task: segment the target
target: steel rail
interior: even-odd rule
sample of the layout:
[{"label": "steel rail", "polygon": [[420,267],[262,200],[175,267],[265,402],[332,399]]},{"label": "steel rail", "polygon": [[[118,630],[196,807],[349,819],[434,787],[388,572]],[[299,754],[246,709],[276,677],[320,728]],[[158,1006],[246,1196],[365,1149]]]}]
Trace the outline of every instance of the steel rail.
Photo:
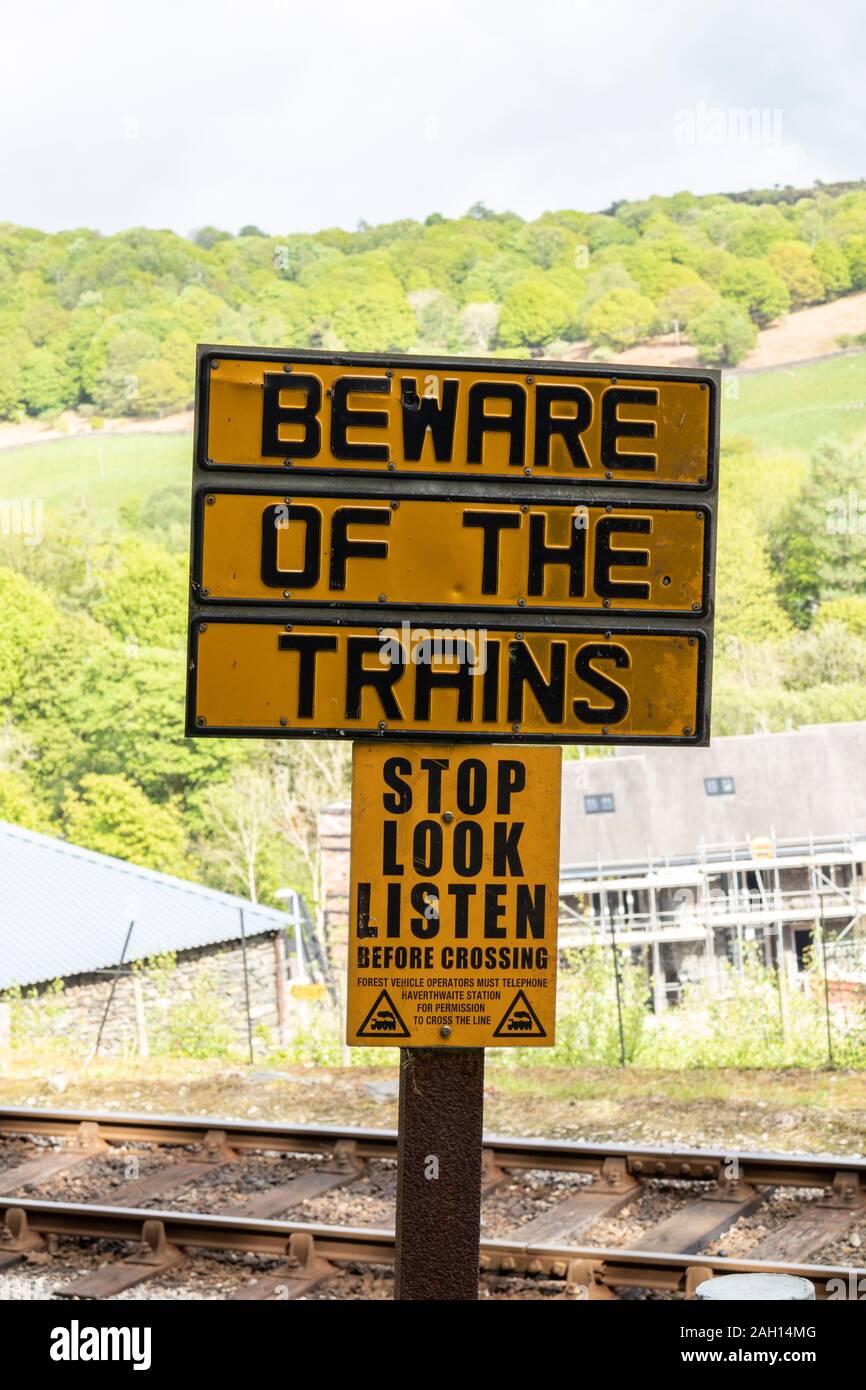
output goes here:
[{"label": "steel rail", "polygon": [[[484,1146],[498,1166],[509,1170],[544,1169],[604,1177],[607,1160],[618,1160],[635,1179],[657,1178],[712,1181],[735,1178],[754,1185],[792,1186],[820,1189],[831,1187],[838,1174],[851,1175],[854,1188],[866,1188],[866,1158],[843,1155],[810,1155],[526,1138],[489,1135],[484,1136]],[[110,1143],[144,1142],[165,1145],[196,1146],[217,1131],[230,1147],[240,1152],[269,1150],[284,1153],[328,1153],[338,1144],[353,1143],[358,1158],[397,1158],[397,1133],[391,1129],[227,1120],[214,1117],[126,1114],[85,1110],[50,1110],[3,1106],[0,1110],[0,1134],[60,1138],[74,1141],[81,1125],[97,1125],[99,1137]]]},{"label": "steel rail", "polygon": [[[142,1208],[116,1208],[85,1203],[45,1201],[29,1198],[2,1199],[0,1214],[19,1233],[24,1215],[27,1234],[133,1242],[146,1241],[145,1226],[152,1232],[158,1222],[165,1241],[182,1250],[252,1251],[279,1259],[287,1256],[293,1236],[310,1238],[317,1258],[373,1264],[392,1264],[395,1253],[394,1230]],[[481,1274],[538,1275],[566,1281],[587,1278],[607,1288],[642,1288],[676,1293],[686,1291],[689,1279],[704,1270],[709,1275],[749,1272],[799,1275],[814,1282],[818,1296],[855,1297],[866,1271],[844,1266],[785,1263],[682,1253],[661,1253],[614,1248],[578,1247],[520,1241],[514,1238],[481,1241]],[[0,1254],[12,1248],[6,1243],[0,1243]]]}]

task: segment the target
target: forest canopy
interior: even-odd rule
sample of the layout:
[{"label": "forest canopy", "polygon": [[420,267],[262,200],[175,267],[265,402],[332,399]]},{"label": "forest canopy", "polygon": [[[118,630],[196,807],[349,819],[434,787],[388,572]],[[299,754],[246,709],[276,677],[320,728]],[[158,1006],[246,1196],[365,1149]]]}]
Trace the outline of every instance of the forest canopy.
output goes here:
[{"label": "forest canopy", "polygon": [[169,231],[134,229],[106,237],[86,228],[52,234],[0,223],[0,418],[49,417],[70,408],[95,416],[155,416],[183,409],[192,403],[194,348],[197,341],[352,350],[554,356],[568,343],[580,342],[599,358],[675,328],[690,339],[703,362],[734,366],[749,350],[759,328],[794,310],[866,288],[866,189],[855,185],[844,191],[822,189],[741,197],[680,194],[618,205],[606,213],[550,212],[533,221],[477,204],[459,219],[441,217],[306,234],[269,234],[247,225],[237,234],[209,226],[186,238]]}]

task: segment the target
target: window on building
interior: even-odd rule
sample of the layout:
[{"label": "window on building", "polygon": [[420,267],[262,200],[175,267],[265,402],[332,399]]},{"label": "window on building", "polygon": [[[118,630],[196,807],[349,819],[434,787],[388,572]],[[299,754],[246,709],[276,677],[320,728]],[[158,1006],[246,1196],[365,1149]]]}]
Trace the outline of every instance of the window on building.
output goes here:
[{"label": "window on building", "polygon": [[733,777],[727,776],[722,777],[708,778],[704,780],[706,794],[710,796],[731,795],[735,795],[735,782]]},{"label": "window on building", "polygon": [[615,811],[614,794],[598,794],[596,795],[586,795],[584,798],[585,810],[586,814],[611,813]]}]

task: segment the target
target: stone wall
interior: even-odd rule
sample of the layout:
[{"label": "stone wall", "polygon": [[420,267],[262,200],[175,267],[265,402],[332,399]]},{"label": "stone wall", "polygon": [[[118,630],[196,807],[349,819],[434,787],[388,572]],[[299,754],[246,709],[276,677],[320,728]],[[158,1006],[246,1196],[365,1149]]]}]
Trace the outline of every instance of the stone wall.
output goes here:
[{"label": "stone wall", "polygon": [[[230,942],[179,955],[175,966],[165,971],[142,969],[119,976],[100,1045],[100,1055],[134,1054],[144,1050],[157,1050],[168,1029],[188,1031],[189,1035],[222,1039],[222,1044],[247,1050],[247,1026],[242,948],[239,942]],[[67,978],[62,992],[54,994],[50,988],[41,991],[39,999],[24,1005],[27,1032],[36,1040],[40,1036],[73,1038],[77,1055],[86,1056],[93,1051],[113,980],[107,973]],[[254,937],[247,942],[250,1009],[254,1032],[261,1024],[268,1028],[273,1046],[279,1042],[277,971],[278,954],[276,941],[271,935]],[[299,1008],[288,987],[283,991],[285,1028],[291,1031],[292,1016]],[[13,1012],[23,1007],[12,1004]]]}]

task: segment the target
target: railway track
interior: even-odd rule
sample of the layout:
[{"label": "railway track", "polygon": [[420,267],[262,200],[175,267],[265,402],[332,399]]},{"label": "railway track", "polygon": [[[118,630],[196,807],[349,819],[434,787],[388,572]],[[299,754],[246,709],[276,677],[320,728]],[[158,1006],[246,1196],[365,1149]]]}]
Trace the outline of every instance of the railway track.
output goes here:
[{"label": "railway track", "polygon": [[[229,1295],[234,1298],[299,1298],[337,1277],[345,1265],[388,1266],[394,1259],[394,1231],[373,1226],[276,1219],[278,1214],[340,1187],[350,1193],[374,1161],[397,1158],[396,1132],[387,1130],[76,1111],[0,1109],[0,1141],[36,1140],[42,1151],[0,1172],[0,1211],[8,1234],[0,1245],[0,1275],[65,1239],[122,1242],[104,1263],[57,1289],[67,1296],[108,1298],[175,1268],[204,1251],[253,1252],[270,1265]],[[486,1194],[528,1171],[578,1174],[587,1179],[556,1205],[499,1238],[482,1240],[480,1277],[492,1287],[513,1279],[548,1280],[559,1297],[606,1299],[646,1290],[661,1296],[691,1296],[696,1285],[711,1274],[756,1271],[802,1274],[814,1282],[819,1297],[854,1297],[866,1270],[815,1262],[814,1256],[866,1216],[866,1160],[592,1143],[487,1136],[482,1183]],[[225,1166],[239,1167],[258,1154],[315,1156],[316,1161],[286,1182],[271,1183],[228,1212],[178,1210],[143,1205],[204,1179]],[[154,1171],[116,1186],[109,1202],[43,1200],[31,1192],[122,1145],[154,1145],[174,1153]],[[685,1203],[642,1234],[631,1249],[584,1243],[594,1226],[629,1206],[656,1182],[689,1184]],[[706,1252],[706,1247],[780,1188],[813,1191],[815,1198],[741,1259]]]}]

